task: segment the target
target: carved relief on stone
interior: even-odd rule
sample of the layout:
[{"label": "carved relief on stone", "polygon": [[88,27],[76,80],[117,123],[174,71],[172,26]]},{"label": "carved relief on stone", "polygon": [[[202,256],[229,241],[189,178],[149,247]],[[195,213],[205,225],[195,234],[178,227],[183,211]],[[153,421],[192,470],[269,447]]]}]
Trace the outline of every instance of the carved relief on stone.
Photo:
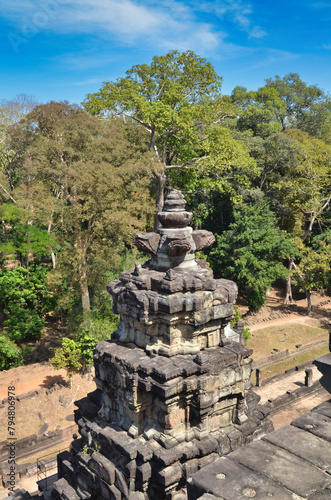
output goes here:
[{"label": "carved relief on stone", "polygon": [[190,251],[191,249],[191,244],[188,238],[183,238],[185,239],[177,239],[173,240],[168,243],[167,252],[168,255],[172,257],[176,257],[184,255]]},{"label": "carved relief on stone", "polygon": [[204,230],[197,230],[192,232],[192,237],[195,243],[196,247],[196,251],[200,251],[207,248],[212,245],[215,241],[215,238],[212,232]]},{"label": "carved relief on stone", "polygon": [[142,251],[153,255],[156,256],[159,244],[160,239],[160,235],[154,232],[149,232],[151,233],[139,233],[135,235],[134,243],[138,248],[138,249]]}]

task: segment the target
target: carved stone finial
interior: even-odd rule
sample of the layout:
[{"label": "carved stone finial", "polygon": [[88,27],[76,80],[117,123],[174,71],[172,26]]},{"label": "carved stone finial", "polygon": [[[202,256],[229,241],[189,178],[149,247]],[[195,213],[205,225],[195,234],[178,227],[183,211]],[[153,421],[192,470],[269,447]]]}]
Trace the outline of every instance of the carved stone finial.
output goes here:
[{"label": "carved stone finial", "polygon": [[168,243],[167,252],[168,255],[172,257],[176,257],[184,255],[190,251],[191,250],[191,246],[190,242],[188,238],[183,238],[185,239],[177,239],[173,240]]},{"label": "carved stone finial", "polygon": [[180,191],[176,190],[172,190],[168,195],[166,198],[164,205],[164,211],[185,211],[185,208],[186,202],[183,195]]},{"label": "carved stone finial", "polygon": [[182,228],[187,227],[190,222],[192,218],[193,214],[190,212],[185,211],[186,202],[181,192],[177,190],[172,190],[168,195],[165,201],[164,206],[164,210],[158,213],[158,218],[164,228]]}]

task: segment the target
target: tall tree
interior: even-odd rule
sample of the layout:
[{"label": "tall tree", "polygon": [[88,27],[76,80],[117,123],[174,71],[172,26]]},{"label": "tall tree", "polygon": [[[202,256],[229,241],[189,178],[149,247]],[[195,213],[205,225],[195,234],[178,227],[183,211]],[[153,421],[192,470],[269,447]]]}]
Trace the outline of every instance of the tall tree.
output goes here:
[{"label": "tall tree", "polygon": [[301,291],[305,292],[307,300],[307,314],[309,315],[312,309],[311,294],[313,290],[320,290],[327,287],[331,269],[331,246],[324,239],[316,239],[314,248],[306,246],[302,244],[300,246],[301,255],[298,264],[294,266],[292,273],[293,280],[298,284]]},{"label": "tall tree", "polygon": [[272,133],[285,130],[289,128],[298,128],[316,137],[326,139],[330,131],[331,111],[331,97],[316,85],[306,85],[297,73],[289,73],[282,78],[277,75],[273,78],[266,79],[266,84],[255,91],[249,91],[244,87],[236,86],[231,95],[232,101],[239,107],[239,115],[238,126],[240,130],[252,130],[254,134],[266,137]]},{"label": "tall tree", "polygon": [[53,102],[35,108],[12,132],[12,140],[24,145],[20,158],[25,173],[24,180],[15,190],[24,204],[28,199],[30,210],[38,216],[38,222],[56,235],[60,250],[57,256],[59,272],[69,275],[71,281],[79,286],[83,309],[88,310],[90,306],[90,268],[101,260],[103,267],[112,265],[106,260],[112,253],[111,262],[113,266],[124,247],[131,244],[133,234],[138,230],[147,229],[149,213],[149,180],[151,173],[151,162],[144,152],[146,145],[146,139],[139,130],[116,119],[106,122],[90,116],[81,108],[64,103]]},{"label": "tall tree", "polygon": [[4,99],[0,101],[0,192],[6,200],[10,199],[12,202],[16,201],[12,197],[12,192],[19,180],[19,172],[17,169],[17,163],[15,163],[16,148],[13,149],[8,139],[10,130],[13,125],[18,122],[27,114],[33,110],[37,103],[33,97],[23,94],[21,94],[11,100],[6,100]]},{"label": "tall tree", "polygon": [[311,132],[311,130],[307,129],[309,118],[315,115],[315,119],[319,119],[316,115],[317,108],[316,105],[323,102],[330,104],[329,100],[325,93],[316,85],[308,85],[301,80],[300,76],[296,73],[290,73],[281,78],[278,74],[273,78],[265,79],[266,83],[265,87],[271,89],[275,89],[278,93],[281,99],[286,106],[285,114],[278,116],[284,131],[289,126]]},{"label": "tall tree", "polygon": [[265,200],[251,206],[243,206],[242,209],[234,212],[234,220],[230,225],[228,230],[217,236],[215,246],[210,252],[208,259],[217,277],[223,277],[235,280],[238,285],[239,293],[245,296],[251,311],[256,311],[265,303],[267,291],[277,278],[284,278],[289,274],[283,263],[284,258],[291,256],[295,251],[295,246],[289,236],[278,228],[275,216],[270,210]]},{"label": "tall tree", "polygon": [[[228,139],[224,135],[217,138],[220,127],[215,128],[226,116],[235,116],[236,110],[229,98],[221,96],[221,77],[217,75],[211,64],[191,51],[183,52],[173,51],[164,56],[154,57],[151,65],[144,64],[134,66],[126,72],[126,77],[113,82],[105,82],[99,92],[88,95],[84,103],[85,109],[91,114],[102,116],[120,116],[126,120],[140,125],[149,135],[149,152],[154,162],[154,173],[157,211],[162,209],[166,174],[171,170],[194,168],[198,165],[207,169],[216,165],[220,172],[229,166],[227,155],[223,155],[227,144],[221,145],[221,139]],[[250,158],[246,151],[246,160]]]}]

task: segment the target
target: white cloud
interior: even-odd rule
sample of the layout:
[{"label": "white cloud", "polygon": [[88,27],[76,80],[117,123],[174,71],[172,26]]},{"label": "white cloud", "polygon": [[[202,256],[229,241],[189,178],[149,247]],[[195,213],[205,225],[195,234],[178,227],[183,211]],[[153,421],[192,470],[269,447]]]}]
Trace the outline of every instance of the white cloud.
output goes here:
[{"label": "white cloud", "polygon": [[270,65],[274,65],[282,62],[295,59],[298,57],[297,55],[287,51],[280,50],[268,48],[264,48],[261,53],[261,58],[259,62],[251,66],[251,69],[255,69],[266,66]]},{"label": "white cloud", "polygon": [[0,9],[4,17],[11,19],[16,25],[16,29],[25,36],[29,31],[25,26],[30,25],[30,31],[35,33],[43,29],[51,30],[57,33],[79,33],[90,34],[94,36],[113,38],[115,42],[127,46],[136,45],[142,41],[151,45],[161,47],[175,45],[184,49],[199,50],[200,53],[217,48],[219,41],[219,34],[215,26],[201,22],[190,8],[180,1],[168,0],[138,2],[138,0],[39,0],[38,4],[30,0],[3,0]]},{"label": "white cloud", "polygon": [[217,0],[215,1],[207,1],[200,5],[200,8],[210,12],[214,12],[218,17],[222,19],[226,17],[230,18],[240,29],[248,33],[249,37],[260,38],[266,36],[267,32],[255,24],[252,18],[254,14],[252,7],[243,0]]},{"label": "white cloud", "polygon": [[[2,0],[0,7],[3,16],[15,23],[17,33],[29,37],[44,29],[59,33],[74,33],[89,34],[96,38],[100,37],[125,47],[141,45],[166,49],[193,50],[204,55],[221,50],[232,54],[238,47],[226,42],[226,35],[220,26],[220,19],[226,15],[242,30],[248,33],[250,37],[262,38],[266,33],[260,27],[253,24],[251,19],[252,13],[251,6],[243,4],[243,0],[206,1],[201,3],[197,0],[36,0]],[[207,13],[216,16],[213,24],[204,22],[203,17]]]}]

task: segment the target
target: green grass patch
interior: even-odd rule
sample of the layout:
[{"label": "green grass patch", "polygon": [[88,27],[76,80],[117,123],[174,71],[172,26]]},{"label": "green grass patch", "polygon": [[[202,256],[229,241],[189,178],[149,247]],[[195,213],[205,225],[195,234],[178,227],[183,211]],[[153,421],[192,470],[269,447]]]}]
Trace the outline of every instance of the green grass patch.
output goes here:
[{"label": "green grass patch", "polygon": [[[315,359],[328,353],[329,351],[328,345],[314,349],[313,349],[304,353],[296,355],[288,359],[263,368],[262,369],[262,381],[277,375],[284,373],[285,371],[295,367],[314,360]],[[252,376],[252,380],[254,384],[256,383],[255,376],[255,372]]]},{"label": "green grass patch", "polygon": [[290,351],[295,349],[297,344],[309,344],[323,338],[327,339],[329,334],[326,328],[305,325],[298,323],[292,323],[276,326],[266,327],[252,332],[252,337],[248,340],[247,345],[248,349],[253,349],[253,359],[256,361],[269,356],[274,353],[273,349],[276,348],[281,352],[287,349]]}]

